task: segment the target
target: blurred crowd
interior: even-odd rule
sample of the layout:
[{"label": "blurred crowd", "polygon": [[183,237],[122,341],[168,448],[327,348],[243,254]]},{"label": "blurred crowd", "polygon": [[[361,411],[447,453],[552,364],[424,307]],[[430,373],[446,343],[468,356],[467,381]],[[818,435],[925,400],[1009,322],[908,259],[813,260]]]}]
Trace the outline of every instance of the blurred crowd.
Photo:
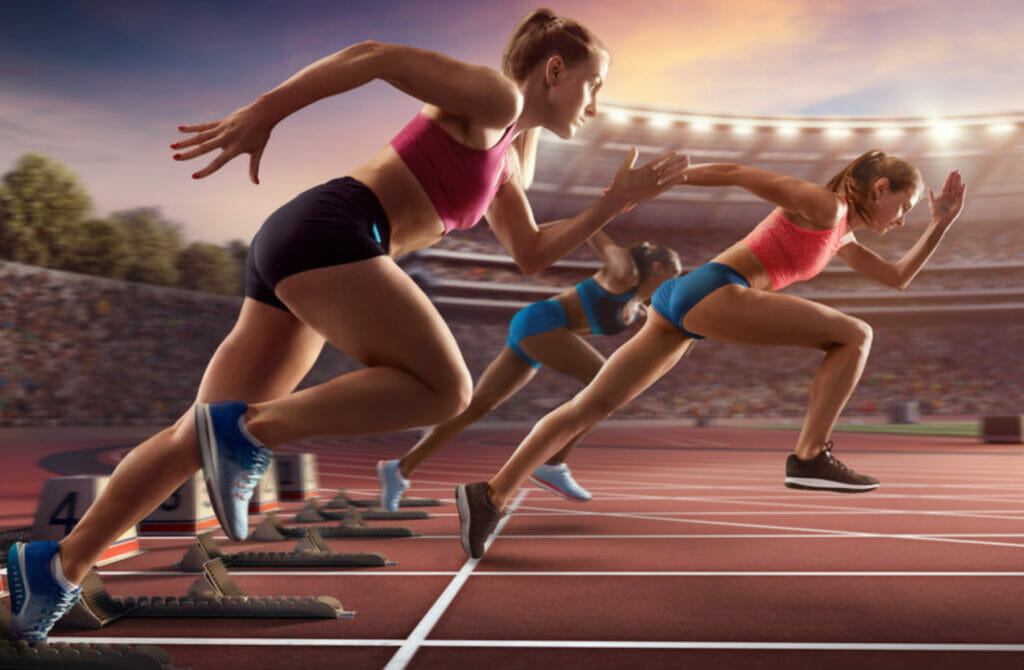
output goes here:
[{"label": "blurred crowd", "polygon": [[[163,424],[174,420],[190,406],[205,365],[238,314],[240,299],[96,278],[0,262],[0,425]],[[894,403],[915,401],[923,415],[966,416],[1024,413],[1024,321],[997,324],[967,315],[952,322],[928,326],[909,318],[905,324],[877,326],[869,365],[843,416],[884,415]],[[706,417],[800,417],[804,411],[813,371],[822,354],[813,350],[745,347],[702,340],[679,365],[642,396],[616,414],[620,417],[700,419]],[[508,315],[492,313],[452,315],[448,320],[475,378],[505,345]],[[535,420],[573,395],[581,384],[544,368],[530,385],[491,416],[499,420]],[[426,266],[431,276],[563,288],[588,275],[592,269],[554,270],[527,278],[510,267],[433,261]],[[1005,269],[992,259],[990,269],[922,273],[919,283],[932,291],[1024,287],[1024,267]],[[303,385],[319,383],[358,364],[328,346]],[[861,290],[837,272],[802,285],[820,292]],[[590,339],[607,356],[635,331],[629,330],[617,336]],[[574,260],[594,261],[593,254],[584,248],[573,255]],[[491,238],[490,247],[478,246],[474,252],[499,253]]]}]

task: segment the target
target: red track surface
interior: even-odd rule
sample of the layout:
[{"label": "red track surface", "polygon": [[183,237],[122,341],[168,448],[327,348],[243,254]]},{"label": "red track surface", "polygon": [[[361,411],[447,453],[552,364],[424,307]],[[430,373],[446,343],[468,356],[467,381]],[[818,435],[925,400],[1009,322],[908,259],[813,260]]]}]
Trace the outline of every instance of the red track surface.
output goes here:
[{"label": "red track surface", "polygon": [[[365,668],[718,668],[1024,668],[1024,489],[1020,486],[1024,448],[981,444],[974,439],[838,434],[836,454],[850,466],[881,478],[883,486],[871,494],[845,495],[790,491],[781,486],[783,462],[796,434],[782,431],[657,425],[626,426],[609,423],[596,430],[570,459],[575,476],[596,495],[590,504],[569,503],[528,485],[482,561],[467,561],[457,540],[458,520],[451,500],[455,484],[493,475],[526,429],[473,429],[417,472],[411,495],[447,499],[430,520],[370,523],[409,525],[420,537],[327,541],[338,552],[381,551],[397,566],[349,570],[231,571],[236,582],[252,596],[331,595],[356,617],[336,620],[122,620],[100,631],[58,631],[53,640],[159,644],[178,666],[203,669],[324,667]],[[375,462],[398,456],[413,441],[409,434],[352,440],[310,440],[282,450],[316,452],[323,500],[342,487],[356,497],[376,494]],[[114,595],[184,595],[196,576],[175,571],[191,539],[144,537],[143,555],[110,565],[99,573]],[[5,472],[0,523],[6,527],[29,525],[45,472],[34,463],[48,453],[104,443],[81,439],[7,440],[0,449]],[[222,551],[290,550],[296,542],[232,544],[219,537]],[[289,503],[280,516],[287,521],[301,505]]]}]

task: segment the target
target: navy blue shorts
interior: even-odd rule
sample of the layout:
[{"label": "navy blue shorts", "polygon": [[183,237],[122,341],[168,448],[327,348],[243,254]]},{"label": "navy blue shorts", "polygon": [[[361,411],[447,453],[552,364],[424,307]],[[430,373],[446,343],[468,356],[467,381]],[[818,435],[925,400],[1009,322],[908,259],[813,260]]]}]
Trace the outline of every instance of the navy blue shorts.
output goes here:
[{"label": "navy blue shorts", "polygon": [[704,339],[704,336],[687,331],[682,325],[683,320],[688,311],[705,297],[715,290],[729,284],[738,284],[749,288],[747,280],[736,270],[724,264],[711,262],[699,267],[683,276],[670,279],[660,285],[652,296],[651,305],[654,310],[680,329],[684,334],[694,339]]},{"label": "navy blue shorts", "polygon": [[303,192],[271,214],[254,237],[250,246],[245,271],[245,295],[261,302],[287,310],[274,291],[277,284],[286,277],[308,270],[350,263],[388,254],[390,231],[388,219],[376,196],[367,186],[349,176],[332,180]]},{"label": "navy blue shorts", "polygon": [[562,304],[553,298],[528,305],[517,312],[513,317],[510,324],[509,335],[506,345],[530,365],[535,368],[540,368],[542,364],[529,356],[520,348],[519,343],[523,338],[557,329],[568,327],[568,319]]}]

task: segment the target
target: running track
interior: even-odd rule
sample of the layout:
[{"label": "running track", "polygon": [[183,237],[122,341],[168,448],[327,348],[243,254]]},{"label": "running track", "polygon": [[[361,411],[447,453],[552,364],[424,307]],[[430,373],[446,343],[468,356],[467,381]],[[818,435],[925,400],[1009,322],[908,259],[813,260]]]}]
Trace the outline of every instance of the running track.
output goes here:
[{"label": "running track", "polygon": [[[123,620],[99,631],[60,631],[52,641],[156,644],[168,652],[177,668],[431,668],[804,668],[1024,668],[1024,488],[1020,485],[1024,447],[985,445],[973,439],[836,434],[836,454],[852,467],[881,478],[883,487],[871,494],[845,495],[790,491],[781,484],[784,458],[796,436],[794,432],[680,425],[607,423],[591,433],[571,460],[576,477],[596,495],[590,504],[569,503],[531,486],[522,490],[483,560],[466,560],[457,538],[458,522],[452,499],[455,484],[483,478],[495,472],[527,428],[472,428],[417,473],[411,495],[446,499],[429,520],[370,523],[409,525],[420,537],[327,541],[335,551],[381,551],[397,566],[349,570],[231,571],[236,582],[251,595],[327,595],[337,597],[355,618],[332,620]],[[3,437],[2,527],[28,526],[46,473],[37,459],[63,450],[126,445],[144,433],[115,436]],[[408,433],[370,438],[309,440],[280,450],[317,453],[322,500],[341,487],[355,496],[376,494],[375,462],[399,455],[414,439]],[[109,565],[99,573],[114,595],[183,595],[196,576],[174,571],[191,539],[145,537],[142,555]],[[217,536],[223,551],[291,550],[295,542],[231,544]],[[288,522],[298,506],[290,503],[280,515]]]}]

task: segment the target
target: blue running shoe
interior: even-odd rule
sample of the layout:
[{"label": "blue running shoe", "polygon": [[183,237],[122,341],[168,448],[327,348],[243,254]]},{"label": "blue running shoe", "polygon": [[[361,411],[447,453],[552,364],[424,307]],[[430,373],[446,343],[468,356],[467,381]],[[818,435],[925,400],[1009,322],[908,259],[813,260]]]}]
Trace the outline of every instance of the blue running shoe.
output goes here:
[{"label": "blue running shoe", "polygon": [[591,500],[592,495],[575,481],[566,462],[555,465],[543,464],[532,473],[530,480],[535,484],[568,500],[578,502],[585,502]]},{"label": "blue running shoe", "polygon": [[391,461],[378,461],[377,472],[381,489],[380,502],[385,509],[392,512],[397,512],[402,495],[412,483],[401,474],[400,461],[396,459]]},{"label": "blue running shoe", "polygon": [[54,578],[50,568],[51,561],[59,548],[59,542],[13,543],[8,552],[8,577],[10,585],[11,607],[11,630],[15,639],[24,640],[33,645],[45,641],[54,624],[75,604],[81,594],[81,586],[69,592]]},{"label": "blue running shoe", "polygon": [[246,402],[227,401],[208,404],[196,403],[194,411],[198,444],[207,490],[218,519],[229,538],[236,541],[245,539],[248,533],[248,507],[255,488],[269,465],[272,452],[245,431],[243,417],[247,410]]}]

